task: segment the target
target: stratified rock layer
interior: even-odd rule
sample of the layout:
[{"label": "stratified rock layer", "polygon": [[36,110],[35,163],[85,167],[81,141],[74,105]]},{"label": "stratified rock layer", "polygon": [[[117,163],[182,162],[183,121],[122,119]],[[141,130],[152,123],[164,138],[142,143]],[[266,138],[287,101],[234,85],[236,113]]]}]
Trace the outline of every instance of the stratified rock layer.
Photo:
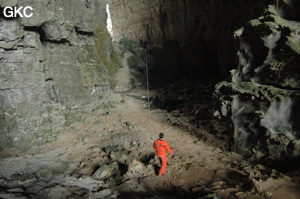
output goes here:
[{"label": "stratified rock layer", "polygon": [[245,27],[235,31],[239,61],[239,65],[238,69],[232,70],[232,82],[222,82],[217,85],[218,92],[224,94],[221,98],[222,103],[220,113],[223,116],[231,117],[234,125],[234,147],[236,151],[245,155],[254,155],[255,158],[266,160],[281,160],[293,158],[298,158],[300,155],[300,127],[299,123],[300,97],[300,73],[299,66],[300,60],[299,56],[300,52],[300,35],[299,33],[300,23],[295,21],[289,21],[280,17],[274,6],[270,6],[263,16],[250,21]]},{"label": "stratified rock layer", "polygon": [[0,62],[1,66],[0,73],[0,149],[36,141],[41,144],[55,139],[57,133],[63,129],[67,118],[64,112],[72,107],[91,102],[94,99],[98,99],[110,93],[108,65],[110,61],[111,41],[106,29],[106,19],[105,2],[98,0],[64,0],[60,1],[48,0],[26,0],[12,1],[0,0],[1,7],[17,5],[22,6],[31,6],[33,10],[33,16],[29,18],[0,18]]}]

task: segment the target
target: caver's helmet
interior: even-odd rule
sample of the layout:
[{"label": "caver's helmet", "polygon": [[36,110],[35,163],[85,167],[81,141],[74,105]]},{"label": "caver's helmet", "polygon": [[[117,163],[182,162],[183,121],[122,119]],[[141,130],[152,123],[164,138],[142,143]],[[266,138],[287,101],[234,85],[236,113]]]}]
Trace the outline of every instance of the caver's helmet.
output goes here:
[{"label": "caver's helmet", "polygon": [[160,133],[159,136],[159,138],[163,138],[164,137],[164,133]]}]

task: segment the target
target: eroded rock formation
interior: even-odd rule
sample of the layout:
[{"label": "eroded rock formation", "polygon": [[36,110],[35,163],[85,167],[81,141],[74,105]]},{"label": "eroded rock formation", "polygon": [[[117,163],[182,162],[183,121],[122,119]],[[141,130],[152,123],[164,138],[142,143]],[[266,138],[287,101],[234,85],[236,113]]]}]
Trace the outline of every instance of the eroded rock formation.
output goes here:
[{"label": "eroded rock formation", "polygon": [[265,160],[274,160],[278,161],[291,158],[299,158],[300,154],[300,127],[297,121],[299,117],[300,99],[300,78],[299,63],[300,45],[299,22],[286,20],[280,17],[274,6],[270,6],[261,17],[252,20],[243,27],[235,32],[239,61],[239,65],[237,69],[231,71],[232,75],[232,82],[222,82],[217,85],[218,92],[225,94],[222,98],[221,115],[231,117],[234,127],[235,150],[245,155],[254,155],[255,158]]},{"label": "eroded rock formation", "polygon": [[0,148],[23,144],[27,144],[31,141],[36,141],[40,144],[55,139],[57,132],[63,129],[67,120],[66,111],[72,107],[91,102],[94,99],[98,99],[110,93],[110,80],[109,73],[114,67],[110,62],[112,49],[110,37],[106,29],[106,19],[105,2],[98,0],[66,0],[62,1],[44,0],[40,1],[30,0],[8,1],[0,0],[1,9],[7,6],[31,6],[33,10],[33,16],[29,18],[0,18],[0,62],[1,66],[0,75]]}]

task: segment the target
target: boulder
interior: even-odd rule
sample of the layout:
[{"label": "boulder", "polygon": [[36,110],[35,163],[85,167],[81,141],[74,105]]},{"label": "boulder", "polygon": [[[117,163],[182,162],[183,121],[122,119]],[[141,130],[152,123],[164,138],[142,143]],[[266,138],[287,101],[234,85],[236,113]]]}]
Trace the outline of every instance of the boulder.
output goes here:
[{"label": "boulder", "polygon": [[118,162],[115,162],[111,164],[105,164],[103,165],[97,170],[96,171],[93,175],[94,178],[97,179],[101,180],[102,179],[106,179],[110,177],[112,177],[118,174],[119,172],[119,167],[117,163]]},{"label": "boulder", "polygon": [[118,146],[108,146],[104,148],[104,152],[108,154],[112,152],[114,152],[119,151]]},{"label": "boulder", "polygon": [[117,199],[119,194],[119,193],[110,189],[106,189],[102,190],[97,193],[92,193],[90,198],[93,199]]},{"label": "boulder", "polygon": [[150,165],[145,165],[139,161],[133,160],[132,163],[130,163],[128,167],[128,171],[126,172],[126,176],[133,177],[143,177],[151,175],[155,173],[155,170],[153,165],[149,164]]},{"label": "boulder", "polygon": [[110,154],[110,158],[114,161],[117,161],[124,164],[128,164],[132,161],[132,157],[129,156],[128,153],[124,152],[113,152]]},{"label": "boulder", "polygon": [[46,169],[42,169],[38,171],[36,175],[38,179],[45,181],[49,181],[53,178],[53,174],[52,171]]},{"label": "boulder", "polygon": [[63,198],[67,198],[71,195],[72,195],[70,191],[67,189],[59,185],[58,186],[52,187],[50,188],[46,198],[51,199]]}]

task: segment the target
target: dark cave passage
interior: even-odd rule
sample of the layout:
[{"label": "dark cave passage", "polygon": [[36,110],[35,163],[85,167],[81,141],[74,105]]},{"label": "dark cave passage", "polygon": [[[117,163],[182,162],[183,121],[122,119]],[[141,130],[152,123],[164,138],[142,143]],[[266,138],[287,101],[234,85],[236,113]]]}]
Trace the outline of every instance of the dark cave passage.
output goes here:
[{"label": "dark cave passage", "polygon": [[[148,42],[148,49],[150,77],[154,84],[159,85],[160,81],[173,82],[184,77],[200,83],[202,78],[211,79],[216,83],[229,77],[229,70],[236,68],[238,65],[236,43],[233,32],[238,29],[243,27],[247,22],[260,16],[269,5],[271,1],[235,1],[228,4],[218,1],[201,1],[190,0],[174,2],[170,1],[165,1],[161,3],[153,2],[144,5],[132,4],[127,5],[123,2],[125,12],[119,12],[118,8],[123,3],[115,1],[111,3],[110,8],[115,41],[125,37],[137,42],[144,40]],[[157,16],[151,18],[151,10],[144,10],[143,6],[153,8],[159,8],[154,12]],[[143,13],[143,20],[136,22],[133,20],[137,18]],[[127,13],[127,9],[132,11]]]}]

